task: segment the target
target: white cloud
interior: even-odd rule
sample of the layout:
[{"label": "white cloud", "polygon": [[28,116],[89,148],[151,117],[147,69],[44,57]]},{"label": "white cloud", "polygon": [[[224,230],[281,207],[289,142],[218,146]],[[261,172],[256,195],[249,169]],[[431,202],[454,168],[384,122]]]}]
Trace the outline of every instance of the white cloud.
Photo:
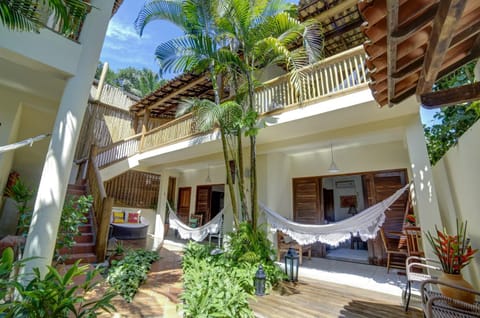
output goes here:
[{"label": "white cloud", "polygon": [[118,20],[112,19],[109,24],[106,35],[108,39],[119,41],[126,41],[124,42],[135,40],[137,41],[140,40],[140,36],[136,32],[133,26],[133,23],[124,23]]}]

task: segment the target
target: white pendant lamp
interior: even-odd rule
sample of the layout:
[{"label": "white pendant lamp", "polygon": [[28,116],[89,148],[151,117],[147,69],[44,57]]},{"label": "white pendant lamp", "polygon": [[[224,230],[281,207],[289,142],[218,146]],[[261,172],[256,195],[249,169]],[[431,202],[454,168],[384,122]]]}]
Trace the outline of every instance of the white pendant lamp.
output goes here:
[{"label": "white pendant lamp", "polygon": [[340,169],[339,169],[334,161],[333,152],[333,146],[331,143],[331,162],[330,166],[328,170],[328,172],[332,173],[336,173],[340,171]]}]

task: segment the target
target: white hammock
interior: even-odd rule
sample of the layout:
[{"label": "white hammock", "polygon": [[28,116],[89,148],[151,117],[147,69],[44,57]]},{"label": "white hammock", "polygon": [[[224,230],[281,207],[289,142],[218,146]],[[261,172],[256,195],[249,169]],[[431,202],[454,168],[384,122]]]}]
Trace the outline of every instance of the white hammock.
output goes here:
[{"label": "white hammock", "polygon": [[272,231],[280,230],[288,235],[302,245],[319,242],[335,246],[351,238],[351,233],[358,234],[363,241],[374,238],[385,220],[385,212],[403,193],[407,189],[409,184],[396,191],[393,195],[349,218],[335,223],[320,225],[312,225],[296,223],[289,220],[268,208],[262,204],[260,206],[265,213],[269,225]]},{"label": "white hammock", "polygon": [[193,228],[183,223],[171,208],[169,204],[167,203],[169,211],[169,220],[170,228],[176,229],[180,235],[181,239],[191,239],[198,242],[204,240],[208,234],[213,233],[218,233],[221,227],[223,212],[224,214],[224,209],[217,214],[214,218],[204,225],[197,228]]},{"label": "white hammock", "polygon": [[43,134],[35,137],[29,138],[19,142],[4,146],[0,146],[0,154],[4,152],[10,151],[15,149],[29,145],[32,146],[34,142],[41,140],[50,136],[52,134]]}]

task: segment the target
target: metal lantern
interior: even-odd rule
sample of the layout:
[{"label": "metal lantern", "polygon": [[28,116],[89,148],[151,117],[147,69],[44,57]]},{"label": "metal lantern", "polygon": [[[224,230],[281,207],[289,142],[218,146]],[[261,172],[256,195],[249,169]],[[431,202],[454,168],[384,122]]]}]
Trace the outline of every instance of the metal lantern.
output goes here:
[{"label": "metal lantern", "polygon": [[255,275],[254,286],[255,284],[255,295],[260,296],[266,295],[265,294],[266,275],[261,264],[259,267]]},{"label": "metal lantern", "polygon": [[288,251],[285,256],[285,274],[286,274],[289,281],[293,281],[294,282],[298,281],[299,256],[298,255],[296,251],[293,247],[290,247]]}]

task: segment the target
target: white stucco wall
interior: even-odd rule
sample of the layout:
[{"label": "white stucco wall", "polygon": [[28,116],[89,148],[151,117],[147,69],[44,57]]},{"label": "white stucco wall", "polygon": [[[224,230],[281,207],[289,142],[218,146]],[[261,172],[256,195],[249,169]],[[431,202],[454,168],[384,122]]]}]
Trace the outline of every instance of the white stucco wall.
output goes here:
[{"label": "white stucco wall", "polygon": [[[4,86],[0,86],[0,115],[0,145],[6,145],[42,134],[51,132],[55,115],[54,110],[59,106],[55,102],[24,93]],[[48,146],[49,139],[47,138],[32,145],[4,153],[0,157],[0,193],[2,193],[10,170],[17,170],[20,174],[22,179],[30,186],[34,188],[38,186],[41,171],[43,163]]]},{"label": "white stucco wall", "polygon": [[[293,210],[292,178],[322,176],[330,176],[329,169],[331,158],[330,150],[326,151],[303,153],[286,155],[279,153],[274,153],[258,156],[258,164],[259,200],[287,218],[293,218]],[[410,164],[407,151],[402,141],[334,149],[334,155],[335,161],[340,169],[339,175],[344,174],[393,169],[408,169]],[[340,211],[339,204],[339,192],[335,201],[336,208]],[[357,188],[358,196],[363,195]],[[359,206],[358,211],[362,210],[364,206]],[[345,178],[337,177],[338,181]],[[358,187],[362,184],[358,182]]]},{"label": "white stucco wall", "polygon": [[[480,185],[480,146],[479,142],[480,130],[480,121],[477,121],[460,139],[457,145],[451,148],[446,154],[433,168],[433,173],[442,220],[444,225],[449,232],[455,233],[456,223],[457,218],[461,221],[468,221],[468,235],[474,248],[480,249],[480,209],[478,200]],[[480,253],[477,253],[474,260],[463,272],[467,280],[471,282],[477,289],[480,289]]]}]

